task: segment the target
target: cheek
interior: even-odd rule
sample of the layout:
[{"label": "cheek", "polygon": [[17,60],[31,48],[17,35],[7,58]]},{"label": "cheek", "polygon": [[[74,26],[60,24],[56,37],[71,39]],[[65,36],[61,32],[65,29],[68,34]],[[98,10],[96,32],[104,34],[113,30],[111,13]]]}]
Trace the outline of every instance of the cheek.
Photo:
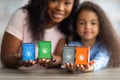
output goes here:
[{"label": "cheek", "polygon": [[97,30],[96,34],[97,32],[97,36],[99,34],[99,30]]},{"label": "cheek", "polygon": [[79,25],[76,29],[77,32],[80,36],[82,34],[83,30]]},{"label": "cheek", "polygon": [[94,31],[96,35],[96,37],[99,33],[99,29],[97,28],[95,29],[94,30]]},{"label": "cheek", "polygon": [[55,9],[56,5],[51,3],[49,3],[48,6],[48,11],[49,13]]},{"label": "cheek", "polygon": [[51,10],[52,9],[48,8],[47,12],[50,17],[51,14]]},{"label": "cheek", "polygon": [[56,4],[49,2],[48,5],[48,9],[54,9],[56,5]]},{"label": "cheek", "polygon": [[65,12],[66,10],[66,17],[67,17],[71,14],[72,10],[72,7],[68,7],[70,8],[66,8]]}]

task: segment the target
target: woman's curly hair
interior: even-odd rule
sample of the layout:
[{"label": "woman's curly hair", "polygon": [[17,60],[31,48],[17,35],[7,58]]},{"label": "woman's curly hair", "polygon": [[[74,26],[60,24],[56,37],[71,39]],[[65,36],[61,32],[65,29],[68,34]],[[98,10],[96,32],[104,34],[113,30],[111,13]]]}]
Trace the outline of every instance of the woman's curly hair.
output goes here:
[{"label": "woman's curly hair", "polygon": [[[29,0],[28,4],[22,8],[26,10],[27,10],[28,14],[27,20],[28,20],[29,27],[31,32],[31,34],[33,38],[33,40],[38,40],[36,41],[41,40],[42,40],[42,39],[44,36],[45,25],[47,24],[48,14],[47,9],[48,11],[48,4],[49,0]],[[74,3],[73,8],[69,17],[64,20],[60,23],[58,27],[61,32],[66,36],[70,36],[70,32],[71,32],[70,28],[70,24],[71,24],[72,17],[74,14],[79,4],[79,0],[74,0]]]}]

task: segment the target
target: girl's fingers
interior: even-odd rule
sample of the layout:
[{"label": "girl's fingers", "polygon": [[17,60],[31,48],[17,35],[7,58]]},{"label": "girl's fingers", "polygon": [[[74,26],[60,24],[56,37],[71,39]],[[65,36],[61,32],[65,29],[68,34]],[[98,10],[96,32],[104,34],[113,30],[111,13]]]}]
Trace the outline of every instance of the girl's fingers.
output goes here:
[{"label": "girl's fingers", "polygon": [[93,66],[87,65],[80,65],[80,68],[79,66],[80,71],[85,72],[92,72],[94,70]]},{"label": "girl's fingers", "polygon": [[74,66],[72,67],[77,68],[77,65],[75,64],[72,65]]},{"label": "girl's fingers", "polygon": [[63,68],[66,68],[66,64],[63,64]]},{"label": "girl's fingers", "polygon": [[66,68],[69,69],[69,63],[66,63]]},{"label": "girl's fingers", "polygon": [[71,63],[70,66],[72,68],[74,68],[73,63]]},{"label": "girl's fingers", "polygon": [[80,65],[79,64],[76,65],[79,69]]},{"label": "girl's fingers", "polygon": [[85,70],[86,69],[89,69],[90,65],[84,65]]},{"label": "girl's fingers", "polygon": [[89,65],[92,66],[95,62],[93,59],[90,63],[89,61]]},{"label": "girl's fingers", "polygon": [[85,69],[83,65],[79,65],[79,69],[83,71],[84,69],[85,71]]},{"label": "girl's fingers", "polygon": [[73,63],[68,63],[64,64],[65,68],[71,71],[76,71],[77,68],[76,67]]}]

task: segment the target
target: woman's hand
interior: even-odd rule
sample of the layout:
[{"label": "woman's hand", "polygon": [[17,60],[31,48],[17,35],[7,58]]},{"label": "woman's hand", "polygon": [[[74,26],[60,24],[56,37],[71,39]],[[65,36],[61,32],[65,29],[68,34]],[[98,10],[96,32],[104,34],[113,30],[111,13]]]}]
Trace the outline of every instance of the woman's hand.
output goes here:
[{"label": "woman's hand", "polygon": [[41,66],[48,68],[55,68],[60,67],[61,63],[61,59],[62,61],[61,57],[56,55],[52,54],[52,59],[44,59],[46,58],[38,60],[38,64]]},{"label": "woman's hand", "polygon": [[75,72],[77,70],[77,66],[75,64],[71,63],[65,63],[64,66],[64,68],[68,70],[68,71]]},{"label": "woman's hand", "polygon": [[52,59],[43,58],[38,60],[38,64],[41,66],[46,67],[44,68],[48,68],[51,63],[54,62],[55,62],[54,54],[53,56],[52,54]]},{"label": "woman's hand", "polygon": [[49,63],[52,62],[50,59],[42,58],[44,59],[39,59],[38,62],[39,65],[44,67],[48,68]]},{"label": "woman's hand", "polygon": [[17,53],[16,55],[15,53],[15,58],[18,59],[19,64],[22,66],[29,67],[34,65],[35,63],[36,65],[36,61],[30,60],[26,61],[22,61],[21,57],[22,59],[22,54],[21,53]]}]

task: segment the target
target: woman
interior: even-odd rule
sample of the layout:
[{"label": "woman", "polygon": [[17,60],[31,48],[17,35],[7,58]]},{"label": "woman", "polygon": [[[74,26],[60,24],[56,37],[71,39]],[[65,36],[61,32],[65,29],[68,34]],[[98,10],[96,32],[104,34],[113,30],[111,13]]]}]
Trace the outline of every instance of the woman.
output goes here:
[{"label": "woman", "polygon": [[[34,42],[37,44],[37,41],[42,40],[47,41],[51,41],[52,43],[52,53],[53,53],[57,43],[58,42],[60,38],[70,36],[70,28],[69,30],[70,23],[72,19],[72,15],[74,15],[75,10],[76,10],[79,3],[79,0],[29,0],[29,3],[25,6],[20,9],[14,13],[5,31],[2,43],[1,50],[1,59],[3,66],[10,68],[17,68],[21,66],[25,66],[26,67],[34,65],[37,62],[33,61],[21,62],[21,46],[22,43],[29,43]],[[37,49],[37,45],[36,45],[36,49]],[[37,50],[36,51],[37,54]]]}]

